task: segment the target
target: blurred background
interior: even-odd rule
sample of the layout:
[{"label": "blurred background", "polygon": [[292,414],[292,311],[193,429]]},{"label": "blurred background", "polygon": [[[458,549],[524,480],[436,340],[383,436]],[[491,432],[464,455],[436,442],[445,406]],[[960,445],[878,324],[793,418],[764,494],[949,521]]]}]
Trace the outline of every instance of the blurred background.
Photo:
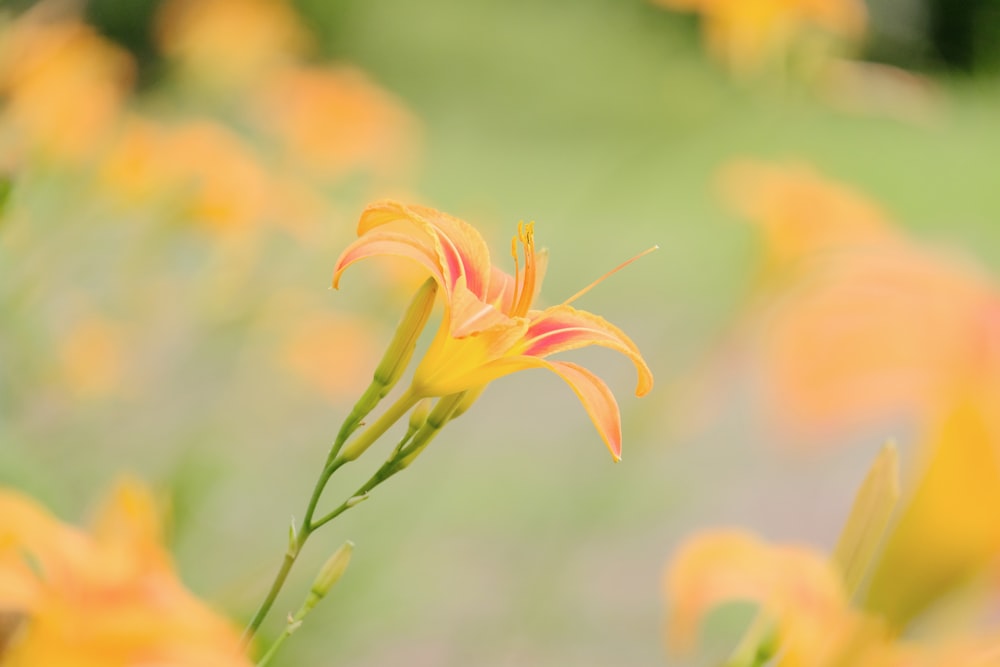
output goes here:
[{"label": "blurred background", "polygon": [[[406,267],[374,263],[350,269],[338,292],[328,290],[333,266],[366,203],[385,196],[433,206],[474,223],[492,245],[496,264],[512,270],[506,248],[519,220],[536,220],[536,240],[552,253],[541,301],[553,305],[650,244],[661,249],[599,285],[577,305],[610,319],[633,337],[656,375],[657,387],[641,401],[631,396],[635,372],[615,354],[586,350],[574,357],[600,372],[619,397],[624,423],[624,461],[615,466],[573,394],[550,373],[519,373],[492,384],[470,413],[450,426],[415,466],[312,540],[263,635],[273,636],[324,558],[346,538],[358,544],[348,575],[280,654],[280,665],[671,665],[663,647],[662,571],[675,546],[694,529],[735,523],[773,539],[832,546],[862,474],[884,440],[896,438],[911,468],[920,422],[891,399],[855,419],[812,419],[806,407],[768,403],[771,367],[756,341],[774,307],[803,284],[771,269],[767,216],[824,221],[845,201],[866,200],[894,234],[958,258],[989,286],[1000,263],[1000,2],[872,1],[843,20],[808,19],[736,35],[713,29],[698,3],[588,0],[574,2],[342,0],[110,0],[43,4],[7,0],[0,26],[0,166],[10,178],[0,229],[0,482],[35,495],[65,520],[77,522],[119,473],[133,470],[170,500],[170,542],[183,578],[195,592],[242,622],[261,598],[284,550],[288,517],[299,515],[340,422],[366,383],[418,278]],[[331,484],[327,501],[338,502],[373,470],[382,451]],[[814,188],[791,205],[760,203],[752,194],[771,188]],[[732,176],[733,160],[775,166],[775,174]],[[909,362],[918,367],[930,352],[918,347]],[[900,322],[900,341],[921,324]]]}]

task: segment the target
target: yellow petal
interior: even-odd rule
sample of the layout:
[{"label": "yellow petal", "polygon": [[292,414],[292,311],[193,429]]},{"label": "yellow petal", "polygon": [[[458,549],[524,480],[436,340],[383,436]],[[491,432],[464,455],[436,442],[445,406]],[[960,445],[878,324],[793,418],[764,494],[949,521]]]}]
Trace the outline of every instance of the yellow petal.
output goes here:
[{"label": "yellow petal", "polygon": [[846,598],[838,576],[823,555],[803,547],[767,544],[750,534],[739,530],[721,530],[699,534],[683,544],[667,570],[664,583],[668,608],[668,641],[673,649],[687,653],[693,648],[699,626],[707,614],[719,604],[739,601],[756,603],[776,623],[783,652],[795,664],[811,664],[800,660],[801,656],[815,655],[824,651],[832,632],[844,626],[850,619]]},{"label": "yellow petal", "polygon": [[968,395],[957,397],[957,402],[936,426],[928,444],[929,459],[915,490],[890,536],[874,574],[866,605],[898,627],[902,627],[936,600],[977,575],[1000,554],[1000,428],[995,415],[995,406],[983,397]]},{"label": "yellow petal", "polygon": [[857,494],[850,514],[833,553],[832,560],[843,576],[846,591],[849,596],[856,592],[875,555],[877,550],[885,535],[890,519],[899,499],[898,453],[894,444],[889,443],[882,450],[870,470]]}]

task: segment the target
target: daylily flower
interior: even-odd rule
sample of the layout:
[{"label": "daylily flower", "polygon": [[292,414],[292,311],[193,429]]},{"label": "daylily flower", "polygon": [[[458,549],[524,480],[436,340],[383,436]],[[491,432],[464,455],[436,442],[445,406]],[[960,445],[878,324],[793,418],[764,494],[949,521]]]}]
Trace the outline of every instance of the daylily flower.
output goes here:
[{"label": "daylily flower", "polygon": [[1000,290],[989,274],[966,257],[910,241],[879,206],[851,188],[803,167],[742,162],[728,166],[724,173],[725,194],[731,206],[760,229],[763,252],[761,271],[764,277],[736,330],[753,333],[749,339],[759,368],[766,408],[774,421],[801,441],[889,416],[931,414],[969,375],[995,379],[1000,365]]},{"label": "daylily flower", "polygon": [[768,543],[741,530],[714,530],[695,535],[682,546],[669,567],[665,583],[670,616],[667,627],[668,644],[674,652],[690,652],[699,625],[712,610],[733,602],[757,603],[764,622],[755,623],[734,656],[725,663],[727,667],[748,667],[765,664],[787,667],[992,667],[1000,664],[996,637],[946,634],[918,640],[897,639],[880,617],[850,605],[850,596],[830,561],[819,551],[806,546]]},{"label": "daylily flower", "polygon": [[[851,513],[832,558],[809,546],[770,544],[743,530],[712,530],[696,535],[681,546],[667,570],[664,582],[670,617],[667,626],[668,646],[675,651],[690,652],[701,621],[715,608],[730,602],[756,602],[760,613],[727,663],[727,667],[747,667],[771,663],[783,667],[933,667],[940,665],[978,667],[1000,664],[997,637],[942,634],[921,637],[920,641],[899,639],[891,620],[872,610],[857,607],[850,602],[860,588],[899,497],[898,472],[895,449],[887,446],[879,456],[856,497]],[[892,589],[906,599],[905,583]]]},{"label": "daylily flower", "polygon": [[866,15],[863,3],[856,0],[652,0],[657,4],[676,10],[699,12],[703,18],[703,30],[708,47],[716,57],[737,72],[748,73],[788,53],[793,46],[819,34],[823,34],[851,41],[860,38],[865,29]]},{"label": "daylily flower", "polygon": [[337,287],[344,269],[362,259],[382,255],[402,256],[419,263],[437,281],[446,300],[446,309],[440,329],[414,375],[411,390],[416,397],[430,397],[477,391],[490,382],[510,373],[531,368],[543,368],[553,371],[573,388],[616,461],[621,456],[621,425],[618,405],[609,387],[595,374],[576,364],[545,359],[555,353],[597,344],[621,352],[634,363],[638,374],[636,393],[640,397],[652,389],[653,377],[635,344],[619,329],[598,316],[568,305],[590,287],[559,305],[540,310],[532,307],[540,286],[545,264],[545,253],[535,253],[533,224],[520,225],[512,246],[516,272],[511,276],[492,265],[484,238],[468,223],[430,208],[385,201],[368,206],[358,224],[359,239],[346,249],[336,264],[333,285]]},{"label": "daylily flower", "polygon": [[0,663],[5,667],[136,667],[140,665],[183,665],[193,667],[249,667],[251,661],[238,653],[236,629],[188,591],[174,572],[173,564],[163,545],[157,513],[150,491],[136,481],[120,481],[88,532],[63,524],[34,501],[14,491],[0,489],[0,620]]},{"label": "daylily flower", "polygon": [[1000,567],[1000,455],[1000,420],[996,415],[997,394],[971,383],[935,416],[921,450],[925,461],[918,475],[912,495],[888,538],[883,552],[873,572],[865,606],[883,617],[896,628],[904,627],[948,593],[979,583],[984,572]]},{"label": "daylily flower", "polygon": [[12,154],[40,155],[70,165],[86,162],[99,147],[115,124],[130,90],[134,64],[127,52],[115,46],[69,12],[53,11],[53,3],[41,3],[12,22],[0,22],[0,98],[4,102],[0,110],[0,117],[5,143],[5,160]]}]

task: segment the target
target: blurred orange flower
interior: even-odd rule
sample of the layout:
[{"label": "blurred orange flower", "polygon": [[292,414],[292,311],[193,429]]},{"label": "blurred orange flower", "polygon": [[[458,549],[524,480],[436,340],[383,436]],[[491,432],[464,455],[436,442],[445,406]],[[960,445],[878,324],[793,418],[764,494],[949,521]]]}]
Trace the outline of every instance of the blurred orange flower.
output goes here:
[{"label": "blurred orange flower", "polygon": [[[995,519],[1000,513],[1000,428],[991,412],[1000,398],[1000,294],[994,278],[967,259],[913,242],[897,231],[859,197],[834,184],[803,187],[800,172],[756,168],[729,172],[748,179],[738,185],[737,207],[763,225],[769,267],[779,267],[747,318],[768,412],[776,422],[804,441],[865,423],[900,416],[911,418],[923,431],[922,464],[914,478],[914,491],[876,571],[868,604],[895,628],[903,627],[945,595],[976,578],[1000,559],[1000,532]],[[773,205],[773,201],[798,203],[793,206]]]},{"label": "blurred orange flower", "polygon": [[818,253],[847,250],[888,243],[898,236],[888,216],[875,203],[846,185],[826,179],[806,164],[773,164],[751,160],[734,160],[725,165],[718,176],[723,200],[737,213],[759,228],[762,235],[766,268],[772,271],[786,271]]},{"label": "blurred orange flower", "polygon": [[337,179],[357,170],[369,170],[382,176],[408,164],[415,132],[415,123],[401,103],[375,84],[360,70],[346,66],[322,67],[283,67],[262,80],[256,92],[257,108],[261,130],[276,136],[287,159],[327,178]]},{"label": "blurred orange flower", "polygon": [[801,168],[772,167],[742,163],[725,171],[727,190],[734,206],[763,229],[767,307],[755,304],[749,317],[769,411],[775,421],[802,435],[820,434],[898,413],[922,414],[948,398],[970,373],[1000,378],[1000,326],[1000,294],[987,274],[962,257],[922,247],[904,238],[875,206],[847,188]]},{"label": "blurred orange flower", "polygon": [[657,4],[676,10],[697,12],[702,15],[703,32],[710,51],[734,71],[748,73],[786,54],[793,45],[811,32],[817,32],[848,40],[856,40],[863,34],[866,22],[865,5],[858,0],[653,0]]},{"label": "blurred orange flower", "polygon": [[[992,636],[943,636],[917,641],[900,640],[877,616],[852,607],[840,577],[823,554],[807,547],[769,544],[737,529],[704,532],[688,540],[678,551],[667,570],[665,587],[669,612],[667,641],[673,651],[690,653],[700,624],[711,610],[729,602],[750,602],[758,605],[762,616],[750,629],[745,654],[739,653],[726,663],[730,667],[772,664],[782,667],[993,667],[1000,665],[1000,642]],[[775,659],[764,661],[760,652]]]},{"label": "blurred orange flower", "polygon": [[188,76],[210,85],[239,86],[252,82],[269,68],[297,60],[310,46],[311,39],[291,5],[283,0],[168,0],[161,8],[156,21],[156,38],[162,52],[178,61]]},{"label": "blurred orange flower", "polygon": [[[946,634],[918,642],[899,640],[899,628],[875,610],[852,607],[851,598],[861,588],[899,497],[898,468],[894,446],[884,448],[862,485],[832,559],[808,547],[769,544],[742,530],[706,531],[684,542],[667,569],[664,582],[669,611],[667,637],[670,650],[691,653],[700,624],[712,609],[731,602],[751,602],[759,607],[758,617],[725,665],[732,667],[773,664],[785,667],[936,667],[940,665],[976,667],[1000,664],[997,638]],[[911,577],[892,587],[900,603],[908,598],[907,584],[920,583]],[[920,561],[922,553],[909,553],[912,561]]]},{"label": "blurred orange flower", "polygon": [[832,660],[861,628],[864,619],[850,609],[848,597],[838,573],[825,556],[807,547],[788,545],[770,545],[743,531],[725,530],[707,532],[690,539],[677,551],[666,573],[665,587],[670,615],[668,626],[668,642],[672,650],[688,654],[693,648],[700,623],[711,610],[725,603],[741,601],[757,603],[772,624],[778,649],[782,653],[781,665],[811,667],[838,664]]},{"label": "blurred orange flower", "polygon": [[0,661],[6,667],[138,667],[142,665],[183,665],[193,667],[247,667],[252,663],[237,653],[238,636],[231,625],[187,591],[174,573],[171,560],[163,548],[156,508],[148,489],[131,479],[119,482],[88,533],[59,522],[31,499],[10,490],[0,490],[0,610],[14,625],[0,644]]},{"label": "blurred orange flower", "polygon": [[131,115],[102,159],[100,169],[101,182],[114,197],[129,205],[159,206],[160,210],[171,211],[183,220],[225,234],[254,232],[266,225],[278,226],[297,237],[307,237],[314,232],[326,209],[323,200],[310,189],[268,168],[253,149],[227,128],[208,120],[195,120],[172,126]]},{"label": "blurred orange flower", "polygon": [[60,15],[50,3],[42,3],[13,22],[0,27],[0,95],[7,99],[0,116],[0,124],[11,126],[5,135],[12,137],[14,145],[6,148],[18,153],[38,153],[47,158],[75,162],[88,158],[106,137],[117,118],[131,87],[134,65],[127,53],[103,39],[91,28],[71,17]]},{"label": "blurred orange flower", "polygon": [[563,379],[575,391],[616,461],[621,455],[620,411],[614,396],[602,379],[574,363],[545,360],[551,354],[593,345],[608,347],[625,355],[635,364],[638,374],[637,395],[642,396],[652,388],[653,376],[634,343],[624,333],[599,316],[568,306],[576,296],[559,305],[542,310],[532,309],[544,271],[546,254],[535,254],[533,225],[521,226],[511,246],[516,265],[519,261],[518,242],[525,262],[512,276],[492,266],[486,242],[469,223],[429,208],[385,201],[367,206],[358,224],[358,238],[337,260],[333,283],[336,288],[343,271],[356,262],[372,256],[393,255],[412,259],[428,271],[444,292],[447,306],[439,332],[415,372],[411,392],[417,397],[441,396],[476,390],[505,375],[530,368],[547,368]]}]

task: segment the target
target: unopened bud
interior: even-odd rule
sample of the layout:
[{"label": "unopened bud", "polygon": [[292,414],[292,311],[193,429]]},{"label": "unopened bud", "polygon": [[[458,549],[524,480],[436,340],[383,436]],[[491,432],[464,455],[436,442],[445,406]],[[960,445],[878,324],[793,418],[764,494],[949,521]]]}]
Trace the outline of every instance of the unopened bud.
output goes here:
[{"label": "unopened bud", "polygon": [[350,561],[354,546],[351,541],[347,541],[326,561],[313,583],[303,609],[311,609],[325,596],[340,579],[346,570]]},{"label": "unopened bud", "polygon": [[431,278],[426,281],[415,294],[374,374],[372,382],[355,405],[338,434],[337,441],[343,443],[361,425],[363,420],[392,389],[401,377],[413,356],[418,339],[433,309],[438,284]]},{"label": "unopened bud", "polygon": [[292,516],[289,526],[288,545],[288,554],[294,556],[296,555],[299,549],[298,537],[295,525],[295,520]]},{"label": "unopened bud", "polygon": [[437,282],[431,277],[418,290],[404,315],[384,356],[374,374],[375,382],[382,386],[382,396],[387,394],[403,374],[413,355],[417,341],[433,309],[437,288]]},{"label": "unopened bud", "polygon": [[486,384],[466,391],[463,397],[454,411],[449,419],[453,420],[465,413],[478,399],[486,388]]},{"label": "unopened bud", "polygon": [[457,408],[464,400],[466,392],[461,392],[440,398],[423,423],[416,432],[411,441],[403,451],[403,455],[399,460],[399,465],[401,469],[409,466],[416,457],[424,450],[443,427],[453,416]]},{"label": "unopened bud", "polygon": [[414,433],[423,426],[427,420],[432,408],[433,402],[430,398],[426,398],[418,402],[411,413],[408,428],[410,434]]},{"label": "unopened bud", "polygon": [[360,495],[354,496],[347,500],[345,504],[347,508],[351,508],[355,506],[368,499],[369,495],[366,493]]}]

